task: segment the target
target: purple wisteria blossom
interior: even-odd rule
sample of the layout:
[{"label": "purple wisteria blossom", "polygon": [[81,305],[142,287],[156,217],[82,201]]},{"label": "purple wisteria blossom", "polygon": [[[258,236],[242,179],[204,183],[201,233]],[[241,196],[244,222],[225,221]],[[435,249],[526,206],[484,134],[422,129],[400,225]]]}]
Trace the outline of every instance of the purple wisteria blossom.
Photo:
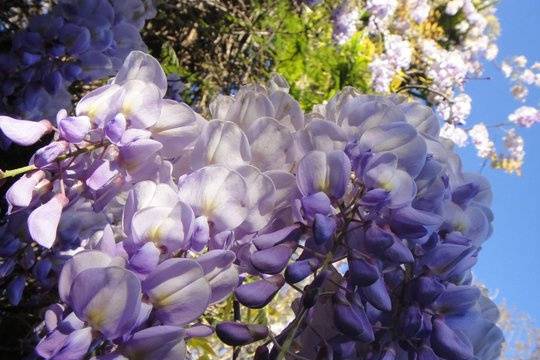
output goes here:
[{"label": "purple wisteria blossom", "polygon": [[[61,110],[57,129],[33,122],[31,134],[15,119],[5,117],[0,124],[11,139],[32,144],[46,132],[55,131],[52,143],[37,151],[25,173],[7,192],[11,215],[1,230],[2,277],[9,280],[8,297],[13,304],[22,303],[27,279],[36,279],[45,290],[58,290],[57,302],[46,308],[35,353],[46,359],[81,359],[96,355],[96,359],[191,359],[190,338],[214,334],[226,345],[240,347],[260,340],[255,359],[283,359],[295,356],[310,359],[495,359],[501,350],[502,334],[496,325],[497,309],[472,282],[471,269],[492,230],[491,195],[489,183],[479,175],[462,172],[460,159],[439,135],[439,122],[431,109],[398,96],[371,96],[346,88],[306,117],[283,79],[275,74],[267,87],[252,85],[242,87],[235,96],[218,96],[210,106],[211,121],[206,120],[185,104],[163,99],[168,81],[157,60],[141,52],[131,52],[116,77],[80,100],[73,117]],[[230,300],[234,307],[265,308],[288,285],[298,290],[298,297],[291,305],[296,317],[280,333],[272,334],[270,325],[248,323],[236,312],[225,318],[209,318],[215,305]],[[26,264],[24,270],[15,270],[15,263]]]}]

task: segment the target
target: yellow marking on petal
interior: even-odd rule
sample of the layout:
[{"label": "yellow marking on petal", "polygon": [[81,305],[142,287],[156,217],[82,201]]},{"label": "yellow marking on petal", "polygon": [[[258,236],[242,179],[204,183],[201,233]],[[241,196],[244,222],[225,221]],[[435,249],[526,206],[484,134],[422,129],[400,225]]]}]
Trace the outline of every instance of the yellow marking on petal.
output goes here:
[{"label": "yellow marking on petal", "polygon": [[455,232],[456,231],[461,232],[463,233],[466,229],[466,225],[464,223],[460,222],[459,222],[454,225]]},{"label": "yellow marking on petal", "polygon": [[133,101],[129,99],[129,97],[125,99],[124,100],[122,104],[122,111],[121,111],[126,117],[130,117],[128,116],[133,113],[133,109],[135,106],[133,105],[135,105]]},{"label": "yellow marking on petal", "polygon": [[320,182],[316,185],[318,185],[318,189],[323,192],[327,193],[329,189],[330,186],[328,177],[324,177],[326,178],[320,180]]},{"label": "yellow marking on petal", "polygon": [[392,191],[394,189],[394,185],[390,182],[380,182],[379,185],[379,187],[387,191]]},{"label": "yellow marking on petal", "polygon": [[162,239],[162,234],[159,226],[154,226],[148,231],[147,236],[148,240],[156,244],[160,244]]},{"label": "yellow marking on petal", "polygon": [[202,214],[208,217],[213,213],[216,207],[216,203],[212,200],[214,199],[205,198],[202,205]]},{"label": "yellow marking on petal", "polygon": [[103,311],[99,309],[91,309],[87,314],[87,320],[90,325],[95,328],[101,328],[106,319],[106,315],[105,315],[104,311]]}]

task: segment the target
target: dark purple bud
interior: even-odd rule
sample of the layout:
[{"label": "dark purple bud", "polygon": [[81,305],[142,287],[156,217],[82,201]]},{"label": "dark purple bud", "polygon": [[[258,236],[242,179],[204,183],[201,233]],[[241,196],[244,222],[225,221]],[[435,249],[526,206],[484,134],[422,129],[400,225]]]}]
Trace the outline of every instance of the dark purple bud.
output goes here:
[{"label": "dark purple bud", "polygon": [[440,358],[436,355],[435,354],[432,349],[426,346],[421,346],[418,350],[416,356],[417,354],[417,360],[440,360]]},{"label": "dark purple bud", "polygon": [[456,188],[452,193],[452,201],[458,205],[465,208],[469,203],[479,192],[479,188],[477,184],[473,183],[467,183]]},{"label": "dark purple bud", "polygon": [[431,212],[419,210],[411,206],[403,207],[396,210],[392,211],[392,218],[400,223],[410,225],[425,226],[430,227],[439,226],[443,220],[441,216]]},{"label": "dark purple bud", "polygon": [[21,275],[16,277],[8,284],[7,289],[7,296],[10,303],[15,306],[19,304],[23,294],[24,289],[26,285],[26,278]]},{"label": "dark purple bud", "polygon": [[422,313],[419,307],[415,305],[411,305],[405,309],[401,315],[400,320],[400,326],[401,330],[406,337],[410,338],[414,338],[418,334],[422,327],[423,322],[422,319]]},{"label": "dark purple bud", "polygon": [[334,353],[332,347],[328,344],[322,343],[317,353],[316,359],[314,360],[334,360]]},{"label": "dark purple bud", "polygon": [[73,64],[66,64],[62,69],[63,74],[64,72],[64,76],[68,81],[72,81],[78,78],[82,71],[81,67],[77,65]]},{"label": "dark purple bud", "polygon": [[332,274],[331,270],[326,269],[326,270],[319,272],[312,282],[312,285],[316,287],[322,287],[327,278],[332,275]]},{"label": "dark purple bud", "polygon": [[280,244],[270,248],[257,251],[251,255],[250,260],[253,267],[262,273],[271,274],[276,274],[282,271],[286,267],[294,249],[288,244]]},{"label": "dark purple bud", "polygon": [[[451,244],[440,244],[424,255],[422,259],[423,264],[436,274],[441,275],[449,273],[457,267],[459,266],[463,272],[474,265],[474,262],[469,262],[468,258],[472,257],[474,261],[476,249],[474,248],[461,245]],[[463,261],[464,263],[464,267],[460,266]]]},{"label": "dark purple bud", "polygon": [[6,258],[0,266],[0,279],[2,279],[6,277],[11,274],[16,264],[16,263],[15,259],[11,258]]},{"label": "dark purple bud", "polygon": [[350,340],[342,336],[338,336],[330,340],[331,347],[332,345],[333,355],[335,360],[342,360],[354,358],[356,354],[356,342]]},{"label": "dark purple bud", "polygon": [[23,245],[20,240],[13,235],[8,233],[9,234],[2,234],[2,242],[0,245],[0,256],[3,257],[9,257],[16,253]]},{"label": "dark purple bud", "polygon": [[394,241],[394,235],[389,232],[384,230],[375,223],[373,221],[365,233],[365,244],[367,249],[375,253],[380,253],[386,250],[393,245]]},{"label": "dark purple bud", "polygon": [[48,258],[43,258],[39,260],[38,260],[34,267],[33,266],[32,271],[37,280],[43,284],[45,284],[48,276],[52,268],[52,263],[50,259]]},{"label": "dark purple bud", "polygon": [[232,231],[226,230],[214,235],[211,239],[209,239],[208,247],[210,250],[219,249],[224,249],[226,250],[230,248],[234,242],[235,238],[235,233]]},{"label": "dark purple bud", "polygon": [[391,292],[400,288],[401,288],[404,283],[405,279],[405,271],[399,266],[397,266],[392,269],[385,269],[383,276],[385,282],[388,288]]},{"label": "dark purple bud", "polygon": [[46,76],[43,83],[45,88],[50,94],[54,94],[56,91],[62,84],[63,79],[61,73],[58,71],[53,71]]},{"label": "dark purple bud", "polygon": [[374,341],[374,335],[371,325],[363,308],[355,301],[350,302],[341,291],[337,291],[333,298],[334,312],[334,321],[337,328],[345,335],[351,338],[359,340],[359,341],[368,343]]},{"label": "dark purple bud", "polygon": [[381,277],[375,282],[369,286],[361,288],[361,290],[366,299],[376,308],[382,311],[391,311],[392,305],[390,297],[384,281]]},{"label": "dark purple bud", "polygon": [[304,216],[308,219],[312,219],[317,214],[321,214],[325,215],[330,214],[331,210],[331,202],[329,197],[323,192],[319,192],[314,194],[306,196],[301,199],[302,207],[304,212]]},{"label": "dark purple bud", "polygon": [[414,262],[414,256],[406,245],[399,238],[395,238],[392,246],[385,251],[385,256],[391,260],[397,263],[410,263]]},{"label": "dark purple bud", "polygon": [[466,312],[476,304],[481,294],[479,289],[477,287],[469,286],[458,286],[448,285],[448,287],[435,301],[431,307],[441,314],[458,314]]},{"label": "dark purple bud", "polygon": [[262,308],[268,304],[285,283],[285,281],[282,275],[276,275],[265,279],[261,279],[251,283],[241,285],[234,290],[234,293],[238,301],[243,305],[250,308]]},{"label": "dark purple bud", "polygon": [[361,257],[350,256],[348,260],[350,280],[354,285],[362,287],[372,285],[379,277],[379,271],[376,265]]},{"label": "dark purple bud", "polygon": [[23,269],[27,270],[31,268],[34,264],[36,260],[35,254],[33,249],[31,248],[33,247],[27,247],[23,252],[22,256],[19,263],[23,268]]},{"label": "dark purple bud", "polygon": [[71,55],[76,55],[80,54],[88,49],[90,45],[91,36],[89,30],[86,28],[82,27],[69,23],[62,28],[60,40],[66,47],[67,53]]},{"label": "dark purple bud", "polygon": [[253,360],[270,360],[270,354],[267,346],[266,345],[262,345],[258,347],[257,348],[254,355]]},{"label": "dark purple bud", "polygon": [[423,276],[416,279],[413,286],[415,299],[422,305],[427,305],[433,302],[445,289],[444,285],[442,285],[436,278],[425,276]]},{"label": "dark purple bud", "polygon": [[25,65],[30,66],[35,64],[41,60],[41,55],[37,54],[30,53],[28,52],[24,52],[22,55],[22,63]]},{"label": "dark purple bud", "polygon": [[421,225],[408,224],[393,220],[390,225],[392,230],[395,234],[401,238],[412,239],[418,239],[422,238],[428,234],[427,228]]},{"label": "dark purple bud", "polygon": [[433,316],[427,313],[423,312],[422,321],[422,327],[419,333],[418,332],[418,337],[427,337],[432,331],[432,318]]},{"label": "dark purple bud", "polygon": [[68,143],[65,141],[56,141],[37,150],[34,156],[33,160],[35,167],[42,168],[48,165],[54,161],[68,149]]},{"label": "dark purple bud", "polygon": [[264,339],[268,336],[268,329],[266,326],[257,324],[248,324],[237,322],[222,322],[216,326],[216,333],[219,339],[224,343],[231,346],[241,346],[249,344],[256,341]]},{"label": "dark purple bud", "polygon": [[59,44],[54,44],[56,45],[51,46],[49,50],[49,54],[54,57],[62,57],[65,53],[65,48],[63,45]]},{"label": "dark purple bud", "polygon": [[430,340],[434,351],[438,356],[446,359],[465,360],[473,359],[474,353],[472,346],[466,336],[465,336],[457,330],[455,331],[448,327],[443,319],[433,319],[433,329]]},{"label": "dark purple bud", "polygon": [[320,214],[315,214],[313,226],[313,236],[314,240],[317,245],[322,245],[326,243],[331,239],[334,234],[336,230],[336,222],[334,218]]},{"label": "dark purple bud", "polygon": [[311,284],[309,284],[304,287],[303,292],[302,299],[301,297],[302,303],[304,308],[308,309],[312,307],[317,303],[319,296],[320,292],[320,288]]},{"label": "dark purple bud", "polygon": [[311,275],[320,265],[320,261],[315,258],[308,258],[310,259],[299,260],[293,263],[288,265],[285,271],[285,278],[288,284],[293,284],[299,282]]},{"label": "dark purple bud", "polygon": [[359,203],[363,206],[374,208],[383,208],[386,204],[390,202],[389,192],[383,189],[378,188],[369,191],[365,194],[361,198]]},{"label": "dark purple bud", "polygon": [[274,246],[282,242],[287,242],[291,241],[297,242],[303,232],[299,225],[292,225],[271,233],[263,234],[253,239],[254,245],[260,250],[266,249]]}]

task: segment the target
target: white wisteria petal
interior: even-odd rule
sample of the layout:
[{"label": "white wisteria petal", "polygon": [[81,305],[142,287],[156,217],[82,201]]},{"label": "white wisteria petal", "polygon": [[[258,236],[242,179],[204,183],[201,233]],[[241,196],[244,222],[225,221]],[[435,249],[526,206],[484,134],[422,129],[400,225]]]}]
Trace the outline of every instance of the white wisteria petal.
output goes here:
[{"label": "white wisteria petal", "polygon": [[271,179],[254,166],[248,165],[236,169],[244,179],[248,185],[248,216],[240,226],[241,230],[247,233],[252,233],[263,228],[271,220],[275,203],[275,187]]},{"label": "white wisteria petal", "polygon": [[193,169],[199,169],[207,165],[221,164],[233,168],[249,163],[251,156],[249,142],[244,132],[235,123],[226,121],[215,120],[208,122],[201,135],[195,144],[191,159],[191,164]]},{"label": "white wisteria petal", "polygon": [[205,215],[212,226],[216,233],[225,230],[231,230],[237,227],[245,220],[248,215],[248,187],[245,180],[239,173],[224,166],[218,165],[204,167],[180,179],[178,186],[180,199],[190,205],[197,216]]},{"label": "white wisteria petal", "polygon": [[290,169],[294,148],[294,142],[292,134],[289,128],[272,118],[267,117],[263,117],[254,121],[246,132],[250,145],[252,158],[250,163],[263,171],[275,169]]}]

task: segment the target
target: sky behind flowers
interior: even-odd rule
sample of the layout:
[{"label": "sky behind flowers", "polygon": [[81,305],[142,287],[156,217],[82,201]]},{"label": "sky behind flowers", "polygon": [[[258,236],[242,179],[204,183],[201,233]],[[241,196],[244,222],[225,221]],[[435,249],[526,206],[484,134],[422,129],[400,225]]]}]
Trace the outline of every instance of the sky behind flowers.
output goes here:
[{"label": "sky behind flowers", "polygon": [[[522,177],[509,175],[499,170],[491,170],[488,165],[482,172],[491,180],[494,196],[493,210],[495,215],[494,232],[490,240],[485,244],[477,266],[474,271],[478,279],[489,287],[492,292],[498,290],[497,300],[506,299],[510,305],[530,314],[537,326],[540,326],[540,194],[540,126],[536,126],[519,132],[525,139],[526,158]],[[540,44],[538,40],[538,23],[540,19],[540,2],[536,0],[504,0],[499,3],[497,13],[501,23],[502,32],[499,41],[500,52],[498,58],[499,64],[503,59],[516,55],[525,55],[531,64],[540,60]],[[468,123],[476,123],[482,121],[488,124],[496,124],[506,121],[509,114],[522,104],[512,97],[509,90],[510,83],[493,64],[487,64],[485,74],[492,80],[471,80],[467,85],[467,89],[473,99],[473,110]],[[481,159],[477,158],[473,146],[461,150],[465,167],[469,170],[478,170],[482,164]],[[532,89],[527,105],[537,105],[540,100],[540,92]],[[500,138],[503,130],[496,128],[490,129],[493,138]]]}]

